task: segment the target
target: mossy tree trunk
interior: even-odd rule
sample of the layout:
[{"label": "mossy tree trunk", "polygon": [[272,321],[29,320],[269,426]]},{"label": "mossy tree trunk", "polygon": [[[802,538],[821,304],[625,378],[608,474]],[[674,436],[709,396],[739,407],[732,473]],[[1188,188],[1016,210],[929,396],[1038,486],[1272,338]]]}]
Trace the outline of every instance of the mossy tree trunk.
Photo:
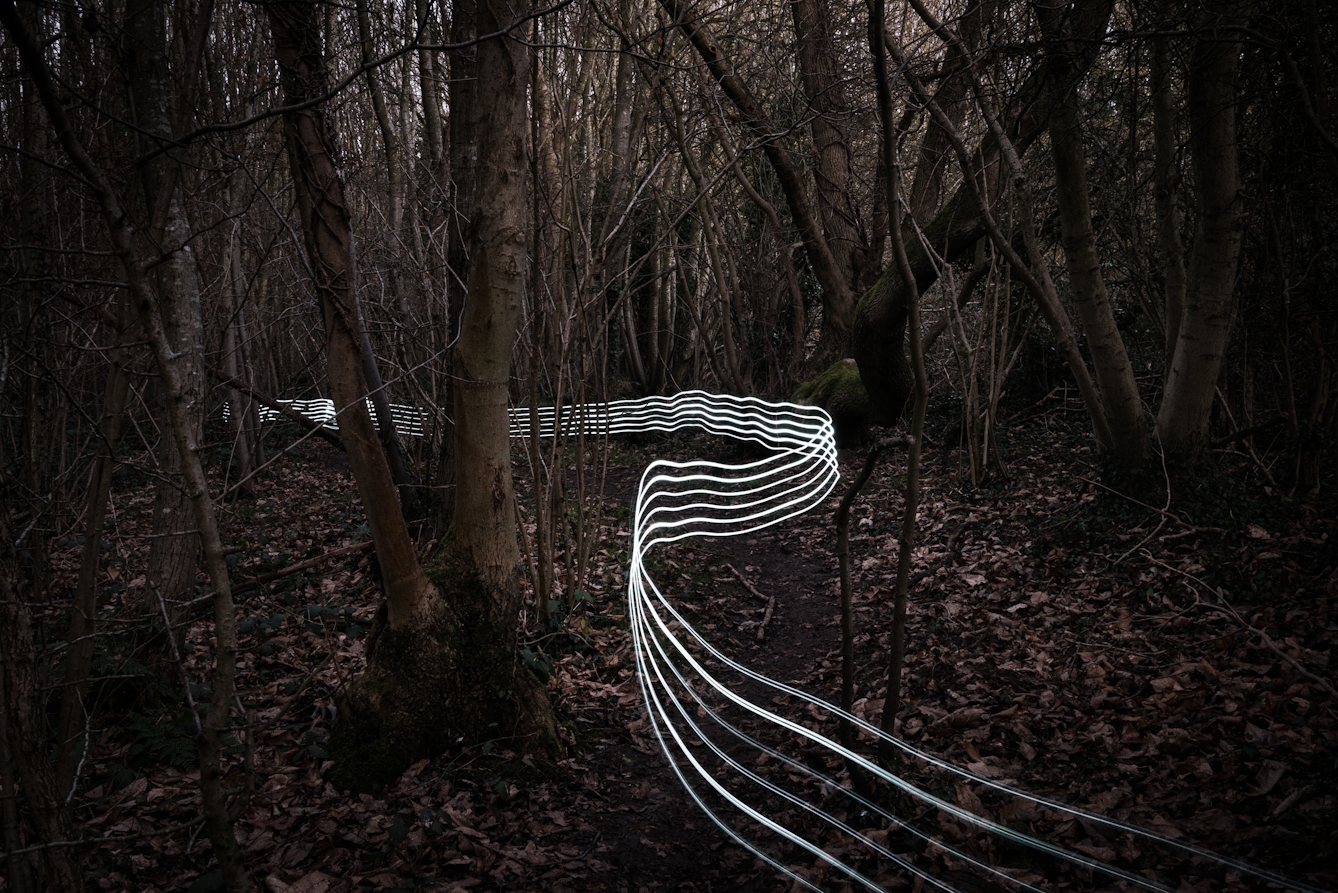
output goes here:
[{"label": "mossy tree trunk", "polygon": [[[376,790],[391,782],[413,762],[465,743],[501,739],[518,749],[553,753],[557,745],[552,713],[541,685],[519,662],[515,636],[519,611],[518,564],[507,418],[507,381],[525,283],[525,150],[528,49],[508,36],[478,45],[479,103],[478,204],[471,233],[469,286],[456,360],[455,447],[457,485],[454,540],[443,549],[429,579],[410,540],[385,455],[366,409],[367,382],[361,362],[351,227],[329,121],[318,98],[328,89],[317,6],[310,2],[286,2],[267,6],[288,105],[298,109],[285,115],[286,135],[310,261],[326,324],[329,375],[347,453],[368,516],[386,591],[385,624],[369,639],[367,671],[340,692],[338,720],[332,736],[333,782],[347,789]],[[496,33],[514,22],[504,3],[480,4],[475,33]]]}]

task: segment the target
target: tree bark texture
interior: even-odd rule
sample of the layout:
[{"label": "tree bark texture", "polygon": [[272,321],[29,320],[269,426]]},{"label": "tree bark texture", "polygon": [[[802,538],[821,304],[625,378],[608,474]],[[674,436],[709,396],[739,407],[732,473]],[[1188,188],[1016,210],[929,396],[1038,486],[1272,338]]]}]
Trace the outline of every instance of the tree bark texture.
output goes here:
[{"label": "tree bark texture", "polygon": [[[469,276],[454,367],[456,498],[453,541],[443,545],[429,581],[418,562],[394,500],[394,489],[363,405],[356,341],[348,215],[333,158],[333,139],[319,105],[287,117],[288,133],[310,252],[325,310],[332,385],[338,404],[357,403],[352,424],[340,423],[367,511],[387,514],[372,526],[388,595],[386,623],[369,637],[367,670],[340,693],[338,722],[331,737],[335,784],[370,791],[389,783],[413,762],[467,742],[504,739],[514,748],[547,754],[557,752],[556,726],[542,686],[520,663],[515,635],[520,606],[516,528],[507,407],[511,356],[524,295],[527,258],[526,176],[527,91],[530,59],[521,22],[514,36],[489,40],[477,46],[478,95],[477,200],[469,233]],[[289,104],[322,93],[325,74],[317,45],[314,4],[280,3],[268,7]],[[505,0],[479,4],[475,33],[489,34],[518,23]],[[393,539],[383,558],[381,537]]]},{"label": "tree bark texture", "polygon": [[[323,105],[317,104],[284,114],[285,138],[301,215],[306,246],[324,319],[329,380],[338,415],[340,435],[364,506],[386,592],[389,623],[393,628],[406,625],[432,590],[408,533],[387,459],[366,406],[368,387],[356,294],[352,231],[333,139]],[[325,94],[327,81],[316,5],[300,1],[267,4],[277,62],[280,68],[286,105],[300,105]]]},{"label": "tree bark texture", "polygon": [[[480,124],[476,176],[477,199],[469,238],[470,258],[467,298],[456,357],[456,545],[487,586],[514,592],[520,555],[516,535],[507,407],[511,356],[524,296],[527,261],[526,178],[527,89],[530,61],[529,50],[513,39],[494,39],[478,47],[479,113]],[[478,32],[487,33],[512,24],[513,14],[504,0],[480,2]]]},{"label": "tree bark texture", "polygon": [[796,55],[801,73],[801,83],[809,105],[814,158],[815,194],[825,237],[838,272],[853,293],[868,261],[869,249],[853,191],[852,152],[849,135],[849,110],[831,30],[832,14],[829,0],[792,0],[791,7],[796,33]]},{"label": "tree bark texture", "polygon": [[[184,203],[181,178],[168,171],[173,162],[165,153],[140,166],[139,180],[153,251],[166,260],[155,268],[153,277],[176,370],[186,399],[186,417],[196,443],[203,439],[204,390],[200,276],[189,242],[192,230]],[[161,475],[156,490],[144,609],[148,616],[164,620],[171,628],[180,618],[179,604],[193,597],[199,563],[200,541],[183,481],[180,457],[171,437],[163,437],[157,450]],[[138,141],[141,154],[172,138],[167,51],[167,4],[161,0],[131,0],[126,7],[126,59],[131,105],[140,136]],[[169,431],[168,409],[160,404],[157,411],[159,429]]]},{"label": "tree bark texture", "polygon": [[1195,213],[1195,235],[1189,256],[1186,293],[1163,400],[1157,419],[1157,433],[1166,454],[1181,460],[1195,460],[1208,440],[1208,427],[1218,376],[1228,343],[1235,307],[1235,284],[1243,233],[1243,204],[1239,168],[1236,119],[1238,98],[1237,77],[1242,46],[1236,29],[1235,6],[1200,23],[1200,35],[1192,50],[1187,78],[1188,119]]},{"label": "tree bark texture", "polygon": [[1103,410],[1111,433],[1111,447],[1117,468],[1127,473],[1142,470],[1148,453],[1146,416],[1122,336],[1116,324],[1111,301],[1101,269],[1089,199],[1085,154],[1077,83],[1068,77],[1068,61],[1076,51],[1065,33],[1067,27],[1056,10],[1039,4],[1036,8],[1042,31],[1052,43],[1048,63],[1056,69],[1056,94],[1048,125],[1066,265],[1074,301],[1093,364]]}]

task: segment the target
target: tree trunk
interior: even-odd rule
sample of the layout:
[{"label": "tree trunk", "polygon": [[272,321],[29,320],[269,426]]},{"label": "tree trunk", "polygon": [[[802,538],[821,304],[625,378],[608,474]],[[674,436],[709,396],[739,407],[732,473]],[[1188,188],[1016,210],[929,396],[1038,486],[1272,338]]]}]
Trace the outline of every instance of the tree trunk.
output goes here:
[{"label": "tree trunk", "polygon": [[[254,381],[255,377],[249,358],[245,308],[246,298],[244,286],[241,253],[241,221],[237,220],[232,224],[226,261],[228,268],[227,304],[228,318],[224,334],[223,371],[232,378],[244,381]],[[260,454],[258,413],[255,402],[250,396],[235,388],[228,388],[227,395],[229,406],[229,425],[239,481],[246,481],[264,460]],[[230,211],[237,214],[239,207],[233,185],[230,181],[227,199]],[[242,484],[243,492],[250,493],[254,487],[249,482]]]},{"label": "tree trunk", "polygon": [[117,342],[111,354],[101,418],[99,422],[100,447],[92,469],[86,505],[87,518],[73,605],[71,611],[60,718],[57,726],[56,773],[57,786],[68,790],[77,782],[77,768],[87,752],[87,713],[83,700],[87,687],[94,651],[96,622],[98,614],[97,583],[101,549],[113,473],[115,469],[114,457],[129,390],[129,376],[124,368],[128,302],[122,301],[118,311]]},{"label": "tree trunk", "polygon": [[[869,249],[853,193],[852,154],[848,130],[849,110],[831,32],[831,13],[829,0],[793,0],[791,7],[796,33],[796,55],[801,73],[801,83],[812,114],[810,126],[813,141],[815,192],[825,237],[837,270],[853,293],[869,260]],[[841,344],[818,349],[821,354],[839,349],[842,355],[849,345]]]},{"label": "tree trunk", "polygon": [[[450,177],[444,203],[446,214],[446,266],[443,285],[446,301],[444,344],[454,343],[459,308],[464,306],[469,263],[468,233],[475,214],[478,115],[477,47],[471,42],[476,36],[476,0],[458,0],[452,6],[451,41],[459,47],[449,54],[450,76],[448,84],[449,120],[449,159]],[[435,528],[444,534],[454,517],[456,472],[454,418],[455,387],[453,374],[454,352],[448,349],[444,358],[446,391],[440,408],[446,421],[435,479],[440,496],[436,506]],[[427,9],[427,0],[417,0],[423,8]]]},{"label": "tree trunk", "polygon": [[1236,120],[1237,78],[1241,48],[1238,30],[1222,27],[1238,24],[1235,7],[1200,24],[1188,71],[1189,146],[1192,157],[1195,233],[1187,270],[1188,284],[1163,401],[1157,420],[1157,434],[1167,455],[1183,460],[1196,459],[1208,439],[1208,427],[1219,371],[1226,350],[1234,314],[1234,290],[1243,232],[1243,202],[1239,172]]},{"label": "tree trunk", "polygon": [[[173,359],[186,401],[186,416],[194,443],[203,439],[204,389],[200,279],[194,254],[189,247],[191,232],[179,176],[168,176],[168,168],[173,162],[164,154],[139,168],[140,185],[155,250],[168,260],[155,268],[154,279]],[[184,636],[184,631],[175,628],[181,617],[180,604],[193,598],[199,561],[200,539],[194,523],[178,451],[172,437],[163,436],[159,448],[160,475],[156,491],[144,608],[147,616],[165,621],[169,635]],[[131,0],[126,9],[128,81],[136,124],[147,138],[137,140],[141,154],[156,147],[155,143],[172,139],[172,127],[168,101],[167,4],[159,0]],[[160,431],[169,431],[168,407],[159,404],[157,414]]]},{"label": "tree trunk", "polygon": [[[387,595],[385,623],[369,638],[367,672],[342,690],[331,745],[336,764],[331,780],[343,787],[372,791],[392,781],[413,762],[465,742],[508,737],[517,749],[554,751],[557,738],[550,708],[538,683],[519,663],[515,639],[519,604],[517,544],[511,479],[507,393],[511,349],[523,297],[525,256],[525,90],[528,79],[529,49],[509,39],[493,39],[478,46],[480,85],[479,207],[471,234],[469,290],[458,351],[456,409],[457,500],[454,543],[443,546],[431,583],[419,563],[398,506],[387,463],[365,407],[366,383],[360,363],[350,222],[335,158],[335,142],[321,103],[285,114],[285,131],[307,243],[325,316],[330,381],[340,413],[340,430],[369,520]],[[325,94],[326,78],[315,3],[281,2],[267,6],[287,104],[295,106]],[[478,31],[487,34],[513,22],[501,0],[501,15],[480,9]]]},{"label": "tree trunk", "polygon": [[[307,250],[324,319],[329,380],[338,418],[340,435],[364,506],[386,592],[389,621],[395,628],[407,624],[432,591],[421,567],[402,514],[390,468],[367,409],[368,386],[356,293],[352,232],[336,150],[323,105],[317,104],[284,114],[285,136]],[[325,94],[327,78],[314,3],[282,2],[267,5],[287,105],[300,105]]]},{"label": "tree trunk", "polygon": [[[389,394],[381,375],[366,323],[359,306],[358,311],[358,331],[364,367],[376,416],[378,434],[387,457],[392,478],[397,487],[405,518],[417,518],[420,514],[417,496],[406,452],[399,436],[390,407]],[[368,0],[356,0],[360,50],[374,112],[382,138],[387,174],[387,199],[391,245],[397,244],[402,216],[400,157],[397,133],[390,120],[376,67],[369,65],[374,57]],[[389,275],[391,289],[397,301],[401,298],[399,269],[392,264]],[[435,158],[441,153],[437,146]]]},{"label": "tree trunk", "polygon": [[1077,84],[1065,86],[1069,79],[1067,69],[1073,50],[1057,10],[1038,4],[1035,8],[1043,32],[1053,44],[1048,62],[1057,69],[1055,80],[1059,94],[1053,106],[1048,125],[1066,264],[1074,299],[1093,363],[1102,405],[1111,434],[1111,447],[1117,468],[1124,473],[1140,473],[1148,456],[1146,419],[1131,364],[1116,322],[1101,268],[1091,216]]},{"label": "tree trunk", "polygon": [[1169,374],[1179,333],[1186,288],[1186,274],[1180,229],[1181,221],[1178,197],[1180,179],[1177,158],[1177,141],[1174,114],[1174,93],[1171,86],[1171,56],[1168,37],[1153,37],[1151,73],[1151,98],[1153,113],[1154,169],[1153,173],[1154,201],[1158,244],[1163,274],[1165,337],[1165,372]]}]

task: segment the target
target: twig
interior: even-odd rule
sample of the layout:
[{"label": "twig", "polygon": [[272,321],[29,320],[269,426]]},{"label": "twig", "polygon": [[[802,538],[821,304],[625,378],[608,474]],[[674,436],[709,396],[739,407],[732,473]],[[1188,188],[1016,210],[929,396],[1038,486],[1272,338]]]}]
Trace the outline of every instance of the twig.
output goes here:
[{"label": "twig", "polygon": [[762,620],[758,628],[756,636],[756,641],[760,643],[764,641],[765,635],[765,629],[772,619],[777,600],[773,596],[770,597]]},{"label": "twig", "polygon": [[1283,424],[1287,421],[1287,416],[1283,415],[1263,423],[1251,426],[1237,431],[1229,435],[1219,438],[1211,444],[1212,448],[1223,448],[1241,440],[1249,438],[1256,434],[1262,433]]},{"label": "twig", "polygon": [[[290,565],[280,570],[271,570],[249,580],[243,580],[233,587],[233,594],[236,596],[295,573],[356,552],[365,552],[372,547],[372,540],[367,540],[337,549],[304,561],[298,561],[296,565]],[[193,608],[214,600],[212,594],[186,601],[186,608]]]},{"label": "twig", "polygon": [[746,579],[743,574],[736,569],[733,565],[727,563],[725,566],[735,575],[749,592],[760,599],[765,601],[769,598],[757,590],[755,586]]},{"label": "twig", "polygon": [[[366,551],[372,548],[373,542],[369,540],[363,542],[339,548],[316,557],[294,564],[282,569],[259,575],[254,578],[239,581],[233,590],[233,595],[239,595],[286,576],[296,573],[349,554]],[[193,605],[201,599],[196,599],[189,603]]]},{"label": "twig", "polygon": [[766,627],[772,620],[776,603],[775,595],[769,597],[763,594],[736,569],[732,564],[726,563],[726,567],[733,573],[751,594],[767,602],[764,616],[757,630],[756,641],[764,642]]},{"label": "twig", "polygon": [[1313,790],[1313,786],[1309,785],[1304,785],[1294,791],[1288,796],[1274,809],[1270,815],[1273,819],[1282,815],[1297,803],[1306,798]]},{"label": "twig", "polygon": [[1097,481],[1081,477],[1076,479],[1108,491],[1137,505],[1171,520],[1192,531],[1199,532],[1222,534],[1228,533],[1224,528],[1216,527],[1201,527],[1188,523],[1175,514],[1163,509],[1156,508]]},{"label": "twig", "polygon": [[1338,700],[1338,690],[1326,680],[1309,671],[1294,658],[1282,651],[1265,631],[1256,627],[1245,621],[1227,600],[1222,590],[1218,587],[1213,587],[1194,575],[1164,563],[1152,557],[1149,552],[1144,555],[1153,563],[1196,582],[1215,595],[1222,602],[1218,605],[1199,599],[1205,607],[1236,620],[1244,629],[1258,636],[1266,647],[1289,664],[1303,677],[1317,684],[1331,696]]},{"label": "twig", "polygon": [[0,859],[50,849],[111,844],[120,844],[172,834],[200,824],[204,821],[203,816],[198,816],[190,821],[158,830],[123,836],[109,836],[49,842],[0,853]]},{"label": "twig", "polygon": [[326,427],[324,422],[317,422],[245,382],[218,369],[211,367],[206,371],[213,377],[223,384],[250,397],[270,409],[277,412],[302,427],[321,437],[341,451],[345,448],[340,436]]}]

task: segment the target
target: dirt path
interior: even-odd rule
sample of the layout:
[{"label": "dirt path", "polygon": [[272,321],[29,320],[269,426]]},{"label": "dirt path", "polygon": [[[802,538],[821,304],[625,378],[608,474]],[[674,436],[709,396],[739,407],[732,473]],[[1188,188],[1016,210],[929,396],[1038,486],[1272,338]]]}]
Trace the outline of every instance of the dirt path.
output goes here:
[{"label": "dirt path", "polygon": [[[626,733],[580,756],[579,762],[604,781],[598,795],[590,793],[594,781],[577,795],[577,803],[601,840],[595,850],[608,864],[608,870],[590,873],[585,889],[619,891],[662,890],[768,892],[790,890],[792,883],[731,840],[686,793],[663,753],[648,738]],[[699,578],[691,593],[670,596],[694,609],[699,628],[710,625],[713,642],[732,657],[773,678],[804,684],[811,682],[814,660],[839,647],[839,596],[834,559],[827,568],[806,549],[817,519],[814,513],[747,536],[694,541],[672,550],[674,557]],[[609,497],[630,504],[641,469],[619,470],[609,475]],[[756,594],[776,600],[761,643],[755,638],[768,604]],[[700,437],[695,444],[708,451],[720,446]],[[644,716],[638,704],[628,715]]]}]

